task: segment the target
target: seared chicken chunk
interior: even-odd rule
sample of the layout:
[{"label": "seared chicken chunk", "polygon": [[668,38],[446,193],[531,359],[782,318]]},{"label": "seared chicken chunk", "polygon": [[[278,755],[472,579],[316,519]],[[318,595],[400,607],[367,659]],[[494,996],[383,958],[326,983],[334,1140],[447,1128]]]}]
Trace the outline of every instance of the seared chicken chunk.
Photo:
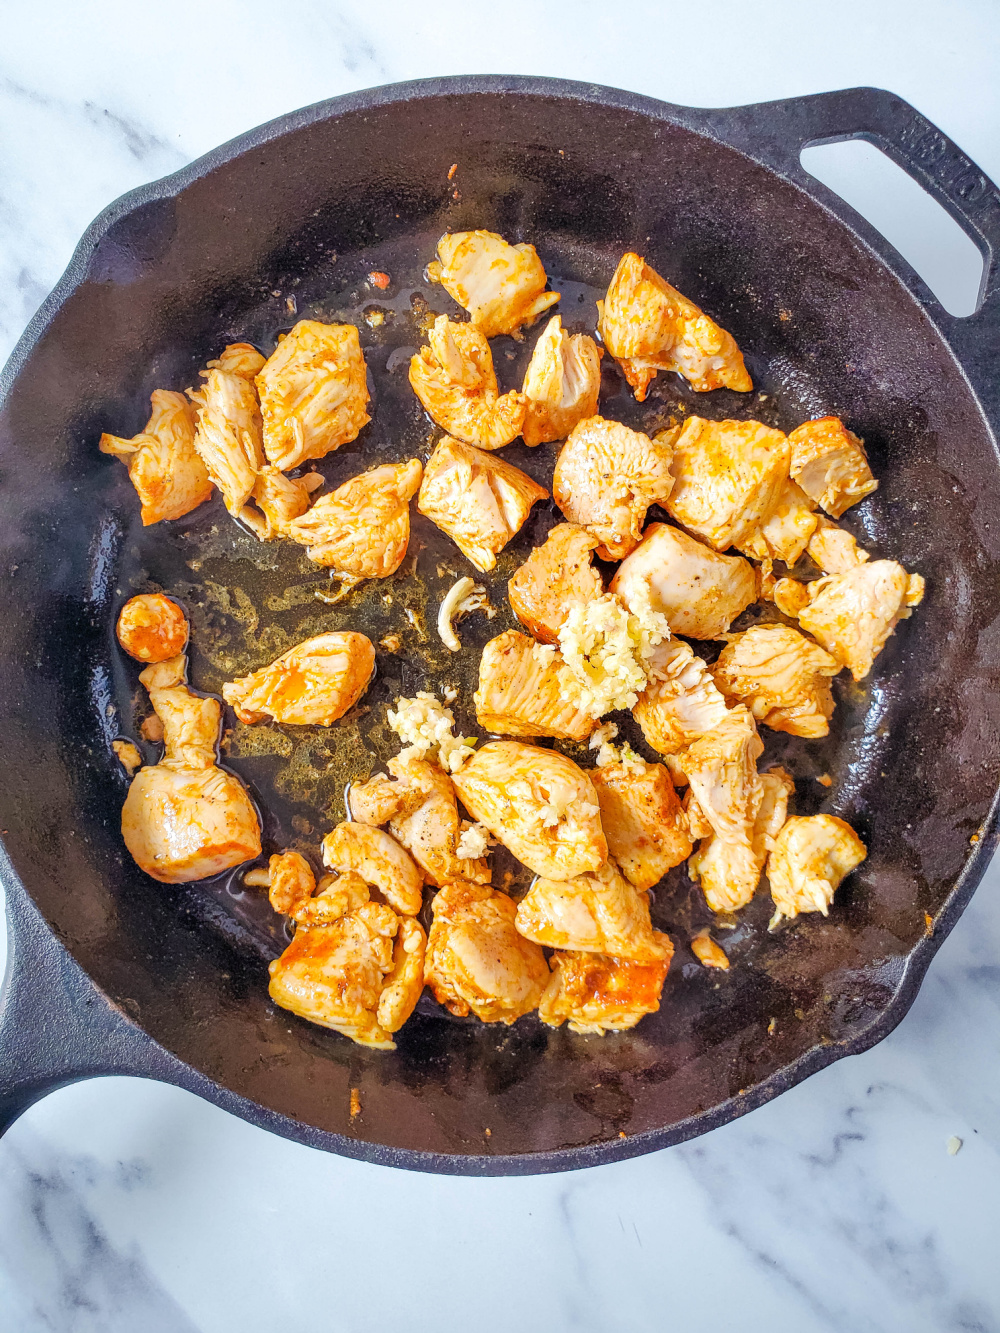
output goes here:
[{"label": "seared chicken chunk", "polygon": [[827,735],[834,706],[829,679],[840,671],[840,664],[827,652],[791,627],[774,624],[754,626],[744,633],[732,636],[711,670],[716,685],[729,703],[745,703],[757,722],[793,735],[815,738]]},{"label": "seared chicken chunk", "polygon": [[321,458],[356,438],[369,419],[366,368],[357,328],[352,325],[331,325],[312,320],[300,320],[282,340],[256,376],[263,422],[263,446],[269,462],[285,472],[308,460]]},{"label": "seared chicken chunk", "polygon": [[143,767],[132,781],[122,810],[122,833],[127,848],[141,869],[161,882],[176,883],[202,879],[259,856],[261,848],[259,818],[240,780],[215,764],[222,705],[215,699],[196,696],[185,685],[186,661],[183,655],[148,666],[139,677],[163,726],[165,751],[158,764]]},{"label": "seared chicken chunk", "polygon": [[[398,804],[389,816],[391,834],[408,850],[422,870],[425,880],[439,887],[455,879],[489,884],[492,870],[485,856],[471,857],[460,854],[459,847],[468,823],[460,819],[453,781],[439,765],[421,757],[411,748],[389,760],[388,767],[395,780],[391,785],[396,789]],[[359,805],[364,813],[366,788],[352,787],[350,798],[352,813]],[[381,794],[382,808],[386,808],[384,788]]]},{"label": "seared chicken chunk", "polygon": [[[767,856],[774,846],[776,837],[786,820],[788,800],[794,790],[794,781],[784,769],[776,768],[759,775],[761,798],[754,821],[750,840],[730,842],[720,838],[706,821],[707,831],[697,851],[688,864],[691,877],[699,882],[709,907],[715,912],[732,912],[746,906],[752,899],[759,884]],[[703,819],[700,809],[689,809],[689,813],[694,820]]]},{"label": "seared chicken chunk", "polygon": [[377,889],[387,903],[398,913],[412,915],[418,912],[422,904],[423,878],[416,864],[400,844],[383,830],[347,820],[323,838],[322,853],[324,864],[331,870],[339,872],[353,871],[368,885]]},{"label": "seared chicken chunk", "polygon": [[856,565],[844,573],[831,575],[804,585],[789,579],[780,580],[775,590],[775,601],[786,614],[797,615],[800,624],[841,665],[850,669],[855,681],[867,676],[876,657],[900,620],[909,616],[912,608],[921,601],[924,593],[924,580],[920,575],[910,574],[896,561],[876,560]]},{"label": "seared chicken chunk", "polygon": [[255,486],[257,475],[264,462],[261,419],[254,379],[265,359],[249,344],[233,344],[226,347],[221,357],[208,363],[208,368],[200,373],[205,381],[199,390],[188,392],[197,409],[197,426],[193,446],[202,459],[211,479],[222,493],[228,511],[235,517],[239,516]]},{"label": "seared chicken chunk", "polygon": [[367,903],[370,897],[368,886],[360,876],[352,872],[324,876],[318,886],[312,868],[300,853],[288,850],[271,856],[267,869],[252,869],[242,879],[247,887],[262,885],[268,887],[270,904],[275,911],[290,917],[301,925],[317,925],[328,924]]},{"label": "seared chicken chunk", "polygon": [[526,445],[533,446],[566,438],[577,423],[596,414],[601,380],[601,353],[592,338],[581,334],[571,336],[564,331],[558,314],[551,319],[537,342],[523,382],[523,393],[528,402],[522,434]]},{"label": "seared chicken chunk", "polygon": [[126,464],[130,479],[140,499],[143,526],[184,516],[211,496],[213,484],[205,465],[194,446],[195,430],[195,411],[183,394],[157,389],[151,394],[151,415],[143,431],[129,440],[103,433],[99,442],[100,451],[118,457]]},{"label": "seared chicken chunk", "polygon": [[644,602],[665,615],[672,632],[696,639],[719,639],[728,631],[730,624],[756,599],[756,580],[752,566],[741,557],[722,555],[669,524],[653,523],[647,529],[638,547],[622,562],[609,588],[629,609]]},{"label": "seared chicken chunk", "polygon": [[482,230],[443,235],[437,245],[439,260],[428,264],[427,275],[431,281],[441,283],[450,296],[470,314],[471,321],[487,339],[503,334],[516,334],[521,326],[532,322],[560,299],[559,294],[545,291],[547,277],[533,245],[523,243],[511,246],[500,234]]},{"label": "seared chicken chunk", "polygon": [[662,764],[632,764],[614,763],[596,767],[591,773],[600,806],[602,826],[607,839],[610,853],[630,882],[639,890],[649,890],[672,868],[682,863],[691,854],[692,844],[686,820],[669,773]]},{"label": "seared chicken chunk", "polygon": [[287,526],[286,533],[291,539],[308,547],[307,556],[314,562],[360,578],[384,578],[395,572],[406,554],[410,532],[409,503],[420,485],[422,466],[418,459],[413,459],[401,464],[384,465],[349,480],[329,494],[323,496],[305,513]]},{"label": "seared chicken chunk", "polygon": [[789,478],[781,489],[769,517],[751,535],[736,543],[743,553],[761,561],[781,560],[790,566],[798,561],[811,542],[821,519],[815,512],[815,503]]},{"label": "seared chicken chunk", "polygon": [[140,594],[129,599],[120,612],[116,628],[117,638],[123,649],[135,659],[148,663],[165,661],[183,652],[188,638],[188,623],[183,609],[175,602],[161,594]]},{"label": "seared chicken chunk", "polygon": [[426,939],[422,926],[411,917],[401,918],[386,904],[365,902],[325,925],[300,926],[285,953],[270,963],[270,995],[276,1004],[311,1022],[337,1031],[359,1044],[385,1050],[396,1049],[391,1035],[400,1029],[412,1012],[422,992]]},{"label": "seared chicken chunk", "polygon": [[591,563],[591,553],[599,544],[599,540],[584,528],[572,523],[562,523],[551,529],[544,544],[535,548],[508,583],[508,594],[511,606],[519,621],[541,642],[555,644],[572,604],[586,602],[603,594],[601,576]]},{"label": "seared chicken chunk", "polygon": [[698,392],[724,387],[747,393],[753,386],[734,338],[654,271],[638,254],[625,253],[615,272],[604,301],[599,303],[599,331],[609,352],[617,360],[638,401],[644,401],[649,383],[659,371],[681,373]]},{"label": "seared chicken chunk", "polygon": [[770,517],[789,475],[790,450],[787,438],[780,432],[754,421],[712,421],[690,416],[674,437],[671,470],[675,482],[665,505],[672,517],[694,535],[719,551],[743,544]]},{"label": "seared chicken chunk", "polygon": [[564,696],[565,666],[557,649],[539,644],[529,637],[514,631],[508,631],[487,643],[481,658],[478,689],[474,697],[479,725],[489,732],[517,736],[548,736],[580,741],[587,738],[593,729],[594,720]]},{"label": "seared chicken chunk", "polygon": [[791,449],[791,476],[805,493],[834,518],[838,518],[849,508],[877,489],[878,483],[871,473],[863,441],[850,432],[837,417],[827,417],[805,423],[788,436]]},{"label": "seared chicken chunk", "polygon": [[764,750],[753,720],[745,707],[739,706],[728,712],[725,718],[710,732],[694,741],[681,757],[682,766],[691,788],[691,795],[714,832],[724,842],[752,846],[754,824],[763,796],[755,762]]},{"label": "seared chicken chunk", "polygon": [[270,718],[286,724],[329,726],[354,706],[369,684],[375,664],[374,647],[365,635],[353,632],[334,632],[307,639],[282,655],[268,666],[223,685],[223,698],[233,706],[241,721],[252,724]]},{"label": "seared chicken chunk", "polygon": [[652,961],[640,962],[601,954],[577,952],[555,952],[550,959],[552,974],[538,1007],[540,1020],[555,1028],[568,1020],[571,1032],[602,1035],[607,1031],[622,1031],[634,1027],[642,1017],[659,1009],[662,988],[674,950],[668,936],[654,930],[654,940],[663,949],[663,956]]},{"label": "seared chicken chunk", "polygon": [[547,491],[518,469],[503,461],[457,440],[445,436],[437,445],[425,467],[417,504],[419,510],[453,539],[463,553],[478,570],[487,572],[495,567],[497,555],[523,525],[533,504],[548,497]]},{"label": "seared chicken chunk", "polygon": [[638,961],[649,961],[663,957],[663,951],[651,928],[648,897],[625,879],[613,862],[609,861],[593,873],[567,880],[537,879],[517,907],[516,926],[521,935],[547,947],[609,954]]},{"label": "seared chicken chunk", "polygon": [[258,473],[252,494],[254,505],[247,504],[241,512],[241,518],[262,541],[269,541],[288,536],[289,525],[308,510],[313,492],[324,485],[324,478],[318,472],[311,472],[298,479],[288,478],[277,468],[268,464]]},{"label": "seared chicken chunk", "polygon": [[536,1008],[548,979],[548,969],[541,948],[521,936],[515,928],[515,905],[511,897],[487,887],[456,880],[444,886],[435,896],[425,966],[424,978],[438,1002],[458,1017],[473,1013],[484,1022],[511,1023]]},{"label": "seared chicken chunk", "polygon": [[728,970],[730,966],[728,956],[715,940],[714,941],[706,927],[692,938],[691,943],[691,950],[705,968]]},{"label": "seared chicken chunk", "polygon": [[868,552],[858,546],[856,539],[844,529],[821,516],[807,546],[808,555],[820,569],[829,574],[846,573],[856,566],[867,562],[870,557]]},{"label": "seared chicken chunk", "polygon": [[621,560],[638,545],[648,506],[666,501],[674,484],[670,469],[672,455],[669,432],[654,440],[615,421],[594,416],[575,425],[557,459],[553,479],[553,497],[567,519],[590,530],[601,542],[597,555],[607,559]]},{"label": "seared chicken chunk", "polygon": [[767,864],[767,873],[776,910],[770,924],[772,929],[784,918],[792,918],[803,912],[818,911],[826,916],[837,888],[847,874],[866,858],[866,848],[852,828],[843,820],[828,814],[789,818],[776,839]]},{"label": "seared chicken chunk", "polygon": [[633,709],[633,714],[650,746],[665,756],[675,755],[699,737],[713,730],[728,714],[728,706],[713,680],[708,665],[687,644],[677,640],[670,640],[655,648],[649,663],[647,685]]},{"label": "seared chicken chunk", "polygon": [[515,741],[490,742],[475,753],[453,777],[459,797],[474,819],[482,824],[535,874],[565,880],[597,869],[607,860],[607,843],[601,827],[599,802],[590,777],[567,757],[553,751]]},{"label": "seared chicken chunk", "polygon": [[525,396],[515,390],[500,396],[490,348],[485,336],[474,325],[454,323],[442,314],[428,332],[429,345],[422,348],[410,359],[409,382],[425,409],[434,421],[455,438],[487,450],[495,450],[508,444],[521,433],[527,407]]}]

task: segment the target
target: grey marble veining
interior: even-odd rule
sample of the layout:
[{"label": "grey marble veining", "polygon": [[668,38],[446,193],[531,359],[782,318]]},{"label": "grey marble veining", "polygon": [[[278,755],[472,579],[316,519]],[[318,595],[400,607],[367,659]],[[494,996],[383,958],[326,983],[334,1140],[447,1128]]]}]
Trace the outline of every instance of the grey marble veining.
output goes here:
[{"label": "grey marble veining", "polygon": [[[787,1333],[991,1333],[1000,1327],[1000,1270],[995,1259],[1000,1189],[1000,867],[995,867],[935,961],[910,1016],[880,1047],[829,1069],[739,1122],[677,1149],[587,1172],[537,1179],[463,1180],[394,1173],[320,1154],[269,1136],[175,1089],[129,1079],[100,1080],[65,1089],[34,1107],[0,1143],[0,1331],[8,1333],[316,1333],[317,1329],[579,1333],[733,1329]],[[501,10],[443,0],[431,10],[401,3],[193,4],[60,3],[3,7],[0,49],[0,360],[7,354],[94,215],[122,191],[173,169],[257,122],[340,91],[398,79],[489,69],[560,75],[633,88],[677,102],[724,105],[868,82],[888,86],[913,101],[1000,179],[1000,10],[988,0],[948,4],[847,0],[836,6],[715,4],[710,12],[655,3],[510,3]],[[956,1157],[945,1152],[950,1135],[964,1140]]]}]

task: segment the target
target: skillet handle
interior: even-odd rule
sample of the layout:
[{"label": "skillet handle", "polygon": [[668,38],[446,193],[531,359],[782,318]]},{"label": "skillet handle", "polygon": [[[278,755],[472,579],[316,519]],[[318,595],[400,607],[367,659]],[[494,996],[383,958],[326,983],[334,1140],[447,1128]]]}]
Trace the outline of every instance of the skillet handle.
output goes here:
[{"label": "skillet handle", "polygon": [[165,1076],[158,1066],[171,1058],[106,998],[56,938],[13,872],[4,875],[8,937],[7,969],[0,995],[0,1136],[26,1109],[49,1092],[88,1077],[111,1074]]}]

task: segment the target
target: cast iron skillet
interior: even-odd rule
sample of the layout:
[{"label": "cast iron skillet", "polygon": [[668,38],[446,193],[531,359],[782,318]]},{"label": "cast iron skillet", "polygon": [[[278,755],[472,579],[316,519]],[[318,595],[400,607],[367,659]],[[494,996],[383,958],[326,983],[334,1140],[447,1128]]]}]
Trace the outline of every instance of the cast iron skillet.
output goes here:
[{"label": "cast iron skillet", "polygon": [[[547,80],[488,77],[407,84],[350,95],[289,115],[114,203],[88,231],[58,287],[33,320],[0,380],[0,535],[4,631],[0,645],[0,821],[11,950],[0,1012],[0,1121],[6,1126],[47,1090],[97,1074],[134,1074],[176,1083],[259,1125],[316,1147],[395,1166],[474,1174],[547,1172],[631,1156],[690,1138],[758,1106],[836,1058],[871,1047],[903,1018],[934,952],[966,904],[997,842],[1000,484],[995,434],[1000,417],[1000,195],[993,184],[915,109],[888,93],[866,88],[727,110],[691,110],[608,89]],[[699,969],[685,948],[685,932],[708,915],[689,887],[658,895],[653,914],[680,945],[659,1015],[604,1041],[541,1028],[532,1017],[509,1029],[452,1020],[424,1002],[391,1055],[369,1052],[274,1009],[266,997],[266,961],[280,946],[241,905],[232,881],[167,888],[144,878],[123,852],[118,823],[126,783],[108,748],[114,735],[134,733],[135,679],[112,645],[114,611],[134,588],[177,585],[193,550],[189,607],[213,579],[217,630],[225,624],[226,583],[259,592],[263,576],[220,509],[143,534],[124,469],[95,452],[100,429],[128,434],[141,426],[152,387],[184,387],[226,340],[245,336],[265,346],[299,314],[376,300],[364,274],[379,268],[414,286],[440,232],[479,225],[533,242],[564,286],[563,317],[585,309],[625,248],[637,249],[736,335],[763,398],[693,394],[663,375],[638,420],[651,424],[679,405],[716,415],[763,415],[786,428],[827,411],[842,415],[868,442],[882,489],[849,519],[866,544],[927,576],[927,600],[890,643],[865,688],[841,688],[830,745],[796,750],[800,812],[827,808],[850,819],[871,849],[827,919],[812,915],[768,937],[766,901],[755,902],[728,943],[734,965],[725,977]],[[968,320],[950,318],[894,250],[799,167],[803,145],[852,137],[872,140],[937,197],[979,245],[987,261],[982,305]],[[368,448],[397,457],[427,446],[427,428],[384,350],[419,341],[404,299],[366,340],[377,407]],[[302,788],[265,786],[282,759],[223,752],[267,808],[266,837],[289,837]],[[269,660],[267,631],[232,601],[232,650]],[[334,478],[361,470],[366,437],[332,463]],[[389,685],[420,685],[420,671],[403,659]],[[195,682],[212,689],[211,663],[194,661]],[[810,779],[827,767],[836,780],[829,792]],[[350,1118],[350,1089],[360,1090],[361,1114]]]}]

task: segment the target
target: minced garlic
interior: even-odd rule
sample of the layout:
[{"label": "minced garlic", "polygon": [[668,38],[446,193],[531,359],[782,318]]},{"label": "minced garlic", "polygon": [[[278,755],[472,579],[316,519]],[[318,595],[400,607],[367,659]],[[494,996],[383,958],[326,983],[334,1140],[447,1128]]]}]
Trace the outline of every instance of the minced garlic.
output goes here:
[{"label": "minced garlic", "polygon": [[487,828],[481,823],[474,823],[462,831],[456,846],[456,854],[458,858],[475,860],[483,857],[495,842],[491,837]]},{"label": "minced garlic", "polygon": [[476,744],[476,739],[456,736],[453,731],[455,721],[452,711],[441,704],[432,693],[421,691],[413,698],[396,698],[396,711],[388,710],[388,724],[405,745],[410,747],[422,758],[436,759],[446,772],[457,772],[468,757]]},{"label": "minced garlic", "polygon": [[583,711],[596,719],[613,710],[633,708],[647,681],[648,661],[655,647],[671,635],[665,615],[650,608],[648,600],[629,612],[614,594],[607,594],[572,606],[559,633],[559,642],[566,668],[564,694]]},{"label": "minced garlic", "polygon": [[613,765],[620,765],[630,772],[642,777],[646,770],[646,762],[635,752],[627,741],[619,748],[612,743],[618,733],[618,725],[612,722],[607,722],[596,728],[589,741],[589,748],[597,750],[596,767],[601,768]]}]

